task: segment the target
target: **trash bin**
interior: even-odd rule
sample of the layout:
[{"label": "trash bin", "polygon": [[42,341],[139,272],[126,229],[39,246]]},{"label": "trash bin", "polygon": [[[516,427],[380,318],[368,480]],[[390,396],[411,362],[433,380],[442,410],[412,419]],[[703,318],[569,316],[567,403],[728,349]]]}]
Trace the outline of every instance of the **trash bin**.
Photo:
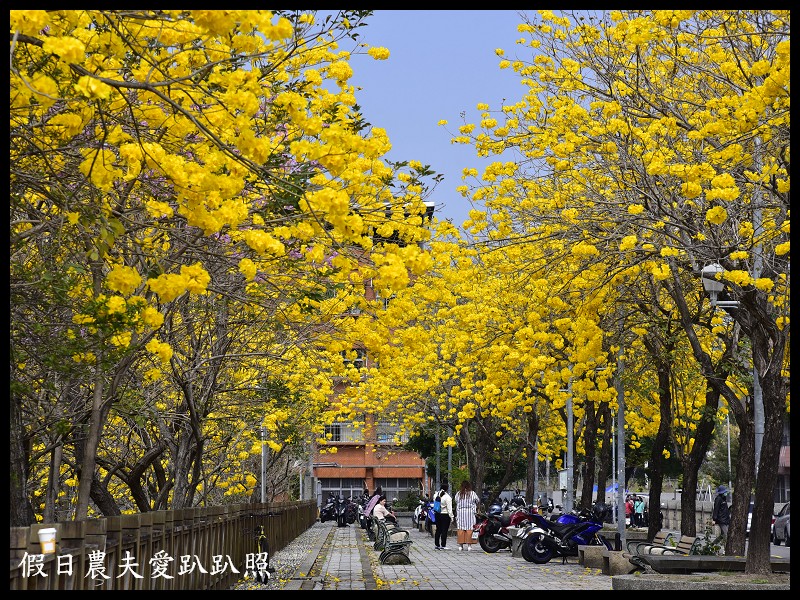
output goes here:
[{"label": "trash bin", "polygon": [[57,530],[54,528],[44,528],[37,531],[42,554],[52,554],[56,552],[56,540]]}]

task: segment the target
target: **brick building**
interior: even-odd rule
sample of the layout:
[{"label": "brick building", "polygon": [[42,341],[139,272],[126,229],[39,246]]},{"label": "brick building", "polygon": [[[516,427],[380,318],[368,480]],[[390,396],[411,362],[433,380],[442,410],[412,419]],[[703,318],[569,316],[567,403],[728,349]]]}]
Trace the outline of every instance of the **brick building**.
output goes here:
[{"label": "brick building", "polygon": [[[429,491],[432,484],[426,474],[425,460],[418,453],[405,450],[394,442],[395,427],[382,421],[375,415],[365,415],[366,426],[361,430],[349,422],[338,422],[326,427],[326,435],[330,434],[330,441],[337,445],[337,453],[320,455],[318,451],[313,451],[312,474],[312,484],[318,504],[322,505],[330,493],[357,498],[367,488],[371,494],[380,485],[387,498],[405,498],[412,490]],[[370,358],[363,349],[355,348],[357,355],[355,366],[372,366]],[[376,300],[376,293],[369,281],[364,291],[366,300]],[[343,381],[337,381],[334,388],[334,394],[340,393],[347,384]],[[434,210],[433,205],[427,203],[426,219],[431,220]],[[398,239],[390,240],[402,244]],[[370,318],[364,315],[357,318]],[[406,436],[401,442],[408,441]]]}]

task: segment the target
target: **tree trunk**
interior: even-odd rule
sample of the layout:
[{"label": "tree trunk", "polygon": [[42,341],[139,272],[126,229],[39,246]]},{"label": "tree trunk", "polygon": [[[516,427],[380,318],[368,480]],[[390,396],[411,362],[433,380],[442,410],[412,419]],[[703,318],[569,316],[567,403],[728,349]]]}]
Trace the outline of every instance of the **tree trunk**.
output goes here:
[{"label": "tree trunk", "polygon": [[[688,535],[697,535],[695,514],[698,473],[710,445],[715,425],[720,395],[718,390],[709,384],[705,396],[705,405],[701,410],[701,416],[694,433],[694,442],[690,451],[684,458],[683,464],[684,468],[684,492],[682,496],[682,510],[689,510],[685,503],[687,495],[687,481],[691,480],[693,486],[688,489],[692,502],[692,510],[682,514],[682,524],[681,533]],[[684,530],[684,525],[688,525],[689,518],[691,522],[691,528]]]},{"label": "tree trunk", "polygon": [[28,454],[26,450],[25,431],[22,421],[20,407],[21,399],[18,394],[12,393],[10,399],[10,431],[9,476],[10,526],[15,527],[29,526],[36,522],[34,512],[26,493],[28,466]]},{"label": "tree trunk", "polygon": [[663,451],[666,447],[670,436],[672,416],[671,402],[670,368],[668,363],[663,363],[658,367],[659,393],[659,411],[660,415],[659,428],[653,441],[650,459],[650,486],[648,502],[649,506],[648,539],[652,539],[661,527],[660,519],[661,495],[663,487],[664,467],[665,460]]},{"label": "tree trunk", "polygon": [[[602,433],[597,480],[598,492],[598,499],[601,499],[602,492],[602,501],[608,504],[613,504],[612,499],[605,496],[605,492],[613,467],[613,450],[611,446],[611,433],[615,424],[612,419],[609,405],[606,401],[601,404],[598,412],[602,426]],[[612,490],[612,496],[616,493]]]},{"label": "tree trunk", "polygon": [[696,519],[696,504],[697,500],[696,496],[697,482],[697,471],[690,468],[684,467],[683,478],[683,490],[681,494],[681,520],[680,531],[681,535],[693,536],[697,536]]},{"label": "tree trunk", "polygon": [[75,509],[75,520],[82,520],[88,518],[88,512],[91,490],[95,476],[96,458],[101,432],[101,413],[104,389],[104,378],[102,365],[103,359],[103,351],[98,351],[95,376],[93,386],[92,402],[88,422],[88,430],[86,439],[83,445],[83,455],[76,468],[79,480],[78,498]]},{"label": "tree trunk", "polygon": [[528,427],[527,441],[526,445],[527,459],[527,467],[526,472],[527,484],[525,494],[528,503],[535,503],[535,497],[534,482],[536,479],[536,474],[538,467],[538,463],[536,455],[536,442],[538,435],[539,421],[534,409],[528,415],[527,421]]},{"label": "tree trunk", "polygon": [[786,331],[777,329],[775,321],[771,319],[765,327],[760,324],[754,328],[752,337],[753,361],[758,374],[761,387],[764,411],[764,434],[761,447],[756,480],[754,505],[745,572],[752,574],[763,574],[771,572],[770,559],[770,526],[774,500],[773,495],[776,483],[783,429],[783,418],[786,413],[787,379],[784,375],[784,358],[787,335]]},{"label": "tree trunk", "polygon": [[747,513],[755,479],[754,413],[753,402],[741,401],[737,398],[728,398],[726,393],[726,399],[739,429],[739,449],[735,471],[736,475],[733,491],[731,510],[731,522],[725,547],[726,555],[745,555]]}]

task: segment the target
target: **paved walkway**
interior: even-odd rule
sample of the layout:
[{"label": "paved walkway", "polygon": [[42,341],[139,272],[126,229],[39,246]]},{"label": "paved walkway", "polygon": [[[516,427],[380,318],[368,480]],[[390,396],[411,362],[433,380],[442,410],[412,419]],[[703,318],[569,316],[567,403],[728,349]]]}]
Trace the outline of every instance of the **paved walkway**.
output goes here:
[{"label": "paved walkway", "polygon": [[570,558],[565,565],[559,557],[544,565],[530,563],[521,558],[514,558],[507,549],[493,554],[485,553],[476,542],[470,551],[459,551],[454,536],[448,539],[448,551],[435,550],[434,538],[428,533],[412,529],[401,520],[401,525],[409,528],[413,542],[410,549],[411,565],[382,565],[365,531],[356,524],[338,528],[333,522],[315,523],[313,527],[327,529],[327,535],[318,536],[317,548],[310,548],[305,562],[298,567],[296,575],[283,589],[329,590],[606,590],[612,590],[612,577],[603,574],[597,569],[585,568],[577,563],[577,558]]}]

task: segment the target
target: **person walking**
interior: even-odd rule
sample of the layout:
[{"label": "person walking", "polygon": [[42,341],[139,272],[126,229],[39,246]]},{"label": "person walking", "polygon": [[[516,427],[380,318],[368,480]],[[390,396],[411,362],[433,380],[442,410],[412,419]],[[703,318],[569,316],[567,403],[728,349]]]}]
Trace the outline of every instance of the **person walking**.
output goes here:
[{"label": "person walking", "polygon": [[446,546],[447,535],[452,521],[453,515],[452,499],[448,492],[448,483],[443,483],[440,490],[437,495],[441,505],[440,510],[436,515],[435,528],[436,526],[435,539],[435,548],[438,550],[449,550]]},{"label": "person walking", "polygon": [[720,527],[721,535],[722,539],[727,539],[728,528],[730,523],[730,512],[726,497],[728,492],[726,486],[720,485],[717,489],[717,495],[715,498],[712,511],[712,522]]},{"label": "person walking", "polygon": [[630,495],[627,495],[625,501],[625,513],[626,519],[628,526],[633,527],[633,501]]},{"label": "person walking", "polygon": [[459,546],[459,551],[464,550],[470,551],[473,543],[472,536],[473,527],[476,520],[476,511],[478,503],[480,499],[474,490],[472,489],[471,484],[468,480],[463,480],[460,489],[455,495],[456,518],[457,526],[457,542]]},{"label": "person walking", "polygon": [[633,513],[634,518],[636,527],[644,527],[644,516],[645,504],[644,500],[641,496],[637,495],[634,500]]}]

